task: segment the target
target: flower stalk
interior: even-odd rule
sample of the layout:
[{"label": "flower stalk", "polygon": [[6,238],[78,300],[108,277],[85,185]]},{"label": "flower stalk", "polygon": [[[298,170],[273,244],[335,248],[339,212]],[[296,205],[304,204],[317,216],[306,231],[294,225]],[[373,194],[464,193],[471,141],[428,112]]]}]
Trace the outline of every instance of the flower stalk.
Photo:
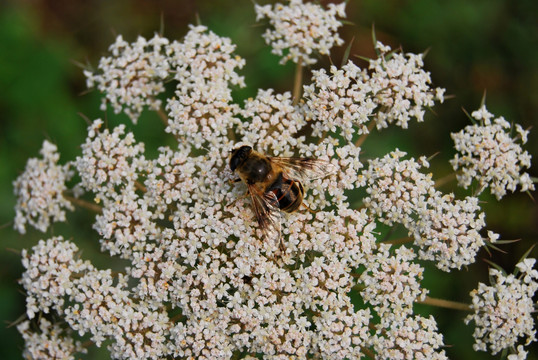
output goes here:
[{"label": "flower stalk", "polygon": [[303,70],[302,59],[299,59],[296,65],[294,80],[293,95],[293,105],[298,105],[301,98],[301,91],[303,83]]},{"label": "flower stalk", "polygon": [[64,194],[63,197],[67,200],[74,205],[88,210],[95,213],[101,213],[102,211],[102,207],[96,204],[87,201],[83,199],[78,198],[68,195]]},{"label": "flower stalk", "polygon": [[434,306],[448,309],[462,311],[472,311],[471,307],[467,304],[459,302],[426,296],[424,300],[417,301],[417,303],[422,304]]}]

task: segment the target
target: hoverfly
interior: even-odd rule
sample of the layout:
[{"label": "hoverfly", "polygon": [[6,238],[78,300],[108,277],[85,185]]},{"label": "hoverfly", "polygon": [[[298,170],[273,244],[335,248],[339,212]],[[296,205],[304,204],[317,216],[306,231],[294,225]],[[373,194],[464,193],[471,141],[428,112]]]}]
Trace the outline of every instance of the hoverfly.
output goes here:
[{"label": "hoverfly", "polygon": [[229,163],[230,169],[238,174],[239,178],[235,182],[242,181],[246,184],[252,200],[253,209],[261,230],[267,236],[274,231],[280,236],[280,210],[290,213],[296,211],[303,203],[305,191],[302,182],[324,177],[336,171],[334,167],[329,161],[312,158],[269,157],[253,150],[251,146],[244,145],[232,150]]}]

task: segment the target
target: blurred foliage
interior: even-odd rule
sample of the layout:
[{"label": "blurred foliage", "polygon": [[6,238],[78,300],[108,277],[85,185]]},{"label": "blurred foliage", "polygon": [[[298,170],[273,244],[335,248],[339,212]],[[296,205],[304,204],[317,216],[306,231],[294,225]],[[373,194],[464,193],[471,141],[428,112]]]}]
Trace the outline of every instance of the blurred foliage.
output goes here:
[{"label": "blurred foliage", "polygon": [[[48,139],[57,144],[64,162],[72,159],[81,151],[79,146],[85,137],[86,119],[105,118],[111,126],[127,118],[99,110],[99,95],[95,92],[85,94],[85,80],[76,62],[95,65],[118,33],[131,42],[139,35],[149,37],[161,30],[170,39],[179,39],[186,33],[188,24],[199,21],[218,34],[230,37],[237,46],[237,53],[246,59],[247,64],[243,72],[248,87],[235,92],[238,100],[255,95],[258,88],[273,88],[279,91],[291,91],[294,65],[281,66],[260,37],[263,27],[256,23],[252,1],[138,0],[128,1],[8,0],[0,4],[0,146],[0,219],[3,248],[1,252],[0,317],[6,326],[24,313],[24,298],[16,282],[22,271],[18,250],[33,246],[38,239],[58,234],[74,238],[84,252],[83,257],[91,259],[98,267],[109,267],[110,258],[100,253],[96,235],[92,232],[88,214],[78,212],[69,216],[69,224],[59,224],[47,235],[29,229],[28,235],[22,236],[12,230],[14,198],[11,183],[23,169],[28,158],[37,156],[43,140]],[[415,156],[439,153],[432,161],[433,178],[440,178],[452,172],[447,162],[453,155],[450,133],[459,130],[469,123],[461,108],[472,111],[479,107],[483,92],[487,91],[487,107],[493,113],[528,128],[538,121],[538,2],[534,0],[463,0],[443,1],[349,0],[347,11],[350,23],[340,32],[347,44],[333,51],[331,59],[323,58],[315,68],[340,63],[346,46],[353,39],[351,58],[363,67],[365,63],[352,55],[374,57],[370,31],[374,23],[377,38],[395,48],[401,45],[405,52],[422,52],[429,48],[425,66],[431,72],[435,85],[445,87],[454,97],[434,109],[423,124],[412,123],[409,130],[389,129],[379,135],[374,132],[366,141],[364,157],[379,156],[397,147]],[[536,204],[526,194],[516,193],[499,202],[485,194],[483,207],[487,214],[488,228],[500,233],[503,239],[522,238],[520,242],[506,247],[507,254],[495,253],[491,259],[511,271],[519,258],[536,241],[538,234],[538,216]],[[490,258],[484,251],[469,269],[447,274],[428,266],[424,283],[431,296],[463,301],[469,301],[468,293],[479,281],[487,282],[487,266],[480,258]],[[491,359],[489,355],[472,351],[472,328],[462,324],[463,314],[436,308],[434,314],[444,335],[449,357],[455,359]],[[145,114],[136,127],[128,123],[138,139],[145,141],[149,155],[170,139],[163,135],[163,126],[154,114]],[[15,329],[1,326],[1,359],[17,359],[21,357],[22,341]],[[537,176],[538,133],[531,130],[527,150],[535,157],[531,176]],[[467,195],[452,183],[441,188],[447,192],[454,191],[460,196]],[[103,350],[92,350],[86,359],[105,358]],[[416,306],[419,313],[432,311],[424,306]]]}]

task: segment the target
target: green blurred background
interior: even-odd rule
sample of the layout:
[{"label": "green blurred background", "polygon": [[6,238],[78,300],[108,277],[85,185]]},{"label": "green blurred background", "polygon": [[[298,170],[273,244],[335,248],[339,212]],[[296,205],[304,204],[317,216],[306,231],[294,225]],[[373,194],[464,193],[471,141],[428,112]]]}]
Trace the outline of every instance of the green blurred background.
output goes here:
[{"label": "green blurred background", "polygon": [[[199,19],[217,34],[230,37],[237,46],[237,53],[246,59],[247,64],[242,73],[246,77],[247,88],[235,93],[238,100],[255,95],[259,87],[290,91],[294,65],[281,66],[260,38],[264,28],[256,25],[252,1],[247,0],[227,1],[140,0],[130,1],[9,0],[0,3],[0,217],[2,243],[0,297],[0,360],[21,358],[22,340],[16,329],[6,327],[24,313],[24,298],[17,283],[22,271],[18,250],[32,246],[40,239],[57,233],[74,239],[84,251],[83,256],[103,268],[110,267],[110,258],[99,253],[98,240],[84,211],[69,215],[69,224],[56,224],[50,234],[45,235],[30,229],[25,237],[12,230],[15,198],[12,193],[12,182],[23,169],[28,158],[37,156],[43,140],[48,139],[58,145],[62,162],[74,159],[85,136],[85,119],[106,118],[110,125],[125,121],[125,117],[99,111],[99,95],[95,92],[85,93],[85,80],[77,63],[89,63],[95,66],[117,34],[122,34],[127,41],[134,41],[137,35],[150,37],[164,26],[164,35],[171,39],[179,39],[187,32],[187,25]],[[463,0],[441,1],[349,0],[347,10],[349,23],[340,32],[347,44],[354,38],[351,55],[374,57],[370,30],[374,22],[378,39],[395,48],[401,45],[406,52],[421,52],[429,48],[426,63],[436,86],[445,87],[452,98],[434,109],[437,114],[429,114],[423,124],[412,123],[409,130],[391,129],[370,136],[364,145],[364,158],[381,155],[397,147],[415,156],[439,153],[432,162],[433,177],[440,178],[451,173],[448,161],[453,155],[450,132],[458,131],[469,123],[461,108],[471,111],[477,109],[486,90],[488,110],[526,128],[535,125],[538,119],[538,2],[534,0]],[[489,229],[500,233],[503,239],[522,239],[517,243],[505,247],[508,253],[480,253],[477,262],[467,269],[447,274],[427,266],[425,284],[431,296],[469,302],[468,292],[480,281],[487,282],[487,265],[482,259],[494,261],[510,271],[523,253],[535,243],[538,236],[538,217],[536,204],[527,194],[515,193],[498,202],[486,193],[481,196]],[[492,359],[490,355],[472,351],[472,328],[462,324],[463,313],[417,306],[417,312],[433,312],[445,337],[446,351],[451,359]],[[163,126],[154,114],[144,114],[136,127],[127,123],[138,139],[145,142],[150,156],[155,153],[155,149],[170,139],[163,135]],[[535,167],[529,171],[533,177],[538,175],[538,129],[530,133],[527,149],[534,157]],[[332,52],[332,62],[340,65],[345,46]],[[455,191],[460,197],[468,194],[451,183],[441,189],[446,192]],[[92,350],[84,359],[106,358],[106,351]],[[329,65],[331,60],[324,58],[315,67]],[[532,350],[529,359],[538,359],[538,351]],[[354,57],[360,66],[365,63]]]}]

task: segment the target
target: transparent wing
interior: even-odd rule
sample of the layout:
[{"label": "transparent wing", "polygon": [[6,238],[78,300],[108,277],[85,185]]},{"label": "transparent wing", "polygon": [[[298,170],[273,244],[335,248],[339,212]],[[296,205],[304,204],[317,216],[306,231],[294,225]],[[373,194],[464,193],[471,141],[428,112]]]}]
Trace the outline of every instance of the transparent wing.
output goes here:
[{"label": "transparent wing", "polygon": [[314,158],[284,157],[268,157],[270,161],[280,166],[284,171],[287,178],[304,182],[310,180],[321,178],[336,172],[337,168],[328,161]]},{"label": "transparent wing", "polygon": [[274,237],[278,239],[280,238],[281,224],[279,203],[275,194],[271,191],[264,193],[259,191],[257,187],[249,185],[248,188],[252,200],[253,208],[261,230],[266,237],[270,238]]}]

